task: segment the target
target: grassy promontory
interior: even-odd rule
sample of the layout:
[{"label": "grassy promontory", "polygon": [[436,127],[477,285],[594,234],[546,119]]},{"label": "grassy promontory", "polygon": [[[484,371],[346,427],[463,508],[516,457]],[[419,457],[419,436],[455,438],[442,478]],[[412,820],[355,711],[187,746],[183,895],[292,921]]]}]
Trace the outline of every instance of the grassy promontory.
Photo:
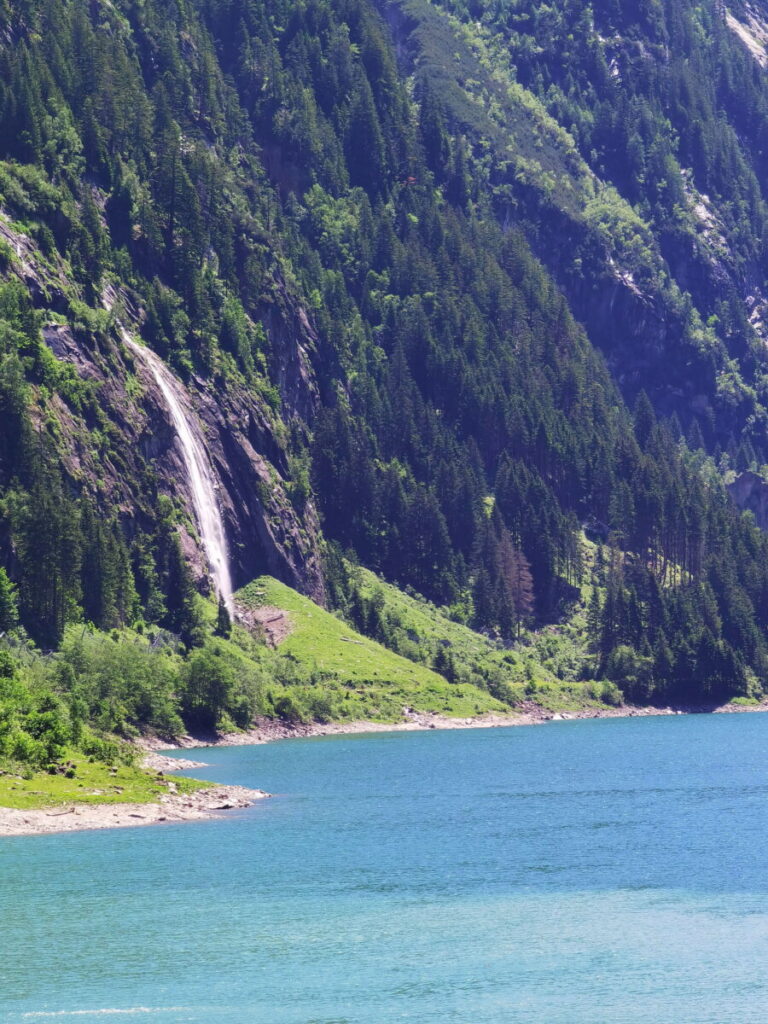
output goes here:
[{"label": "grassy promontory", "polygon": [[322,725],[368,722],[391,725],[418,714],[459,718],[510,713],[509,705],[473,682],[453,683],[429,664],[429,658],[411,660],[353,629],[348,623],[270,577],[261,577],[238,594],[239,619],[228,628],[217,621],[214,605],[199,599],[199,629],[193,645],[184,646],[172,633],[142,626],[105,633],[83,624],[68,627],[59,650],[43,654],[18,635],[7,637],[0,655],[0,806],[21,811],[91,805],[154,805],[170,796],[180,797],[204,790],[206,783],[166,776],[144,768],[135,742],[148,734],[170,743],[189,733],[212,736],[235,732],[244,736],[257,719],[291,731]]},{"label": "grassy promontory", "polygon": [[144,804],[155,803],[169,794],[188,795],[209,787],[211,783],[179,776],[171,776],[145,769],[141,765],[121,763],[112,765],[92,760],[75,751],[68,751],[62,764],[54,771],[28,771],[21,773],[10,768],[0,773],[0,806],[24,810],[31,810],[49,807],[64,807],[74,804]]}]

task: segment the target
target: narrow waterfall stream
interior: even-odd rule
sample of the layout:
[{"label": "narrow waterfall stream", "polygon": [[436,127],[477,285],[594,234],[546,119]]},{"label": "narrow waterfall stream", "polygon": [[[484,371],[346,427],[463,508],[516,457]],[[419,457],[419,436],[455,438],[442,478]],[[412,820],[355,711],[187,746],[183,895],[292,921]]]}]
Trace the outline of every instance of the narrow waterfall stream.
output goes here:
[{"label": "narrow waterfall stream", "polygon": [[230,614],[234,615],[233,591],[224,523],[217,498],[215,478],[212,466],[202,439],[202,430],[193,413],[185,408],[183,387],[160,358],[150,349],[136,342],[127,329],[121,328],[121,336],[127,347],[139,358],[152,374],[162,392],[178,437],[187,471],[198,528],[217,594],[222,598]]}]

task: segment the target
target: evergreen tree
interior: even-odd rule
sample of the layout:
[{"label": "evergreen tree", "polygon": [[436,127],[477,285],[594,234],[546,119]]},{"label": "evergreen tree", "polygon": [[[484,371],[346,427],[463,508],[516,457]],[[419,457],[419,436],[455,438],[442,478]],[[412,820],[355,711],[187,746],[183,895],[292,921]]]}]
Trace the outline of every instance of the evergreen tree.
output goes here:
[{"label": "evergreen tree", "polygon": [[220,594],[218,601],[217,617],[215,629],[215,635],[223,638],[227,638],[231,635],[232,627],[231,618],[226,603]]},{"label": "evergreen tree", "polygon": [[16,587],[9,579],[5,570],[0,567],[0,635],[14,629],[18,623],[18,603]]}]

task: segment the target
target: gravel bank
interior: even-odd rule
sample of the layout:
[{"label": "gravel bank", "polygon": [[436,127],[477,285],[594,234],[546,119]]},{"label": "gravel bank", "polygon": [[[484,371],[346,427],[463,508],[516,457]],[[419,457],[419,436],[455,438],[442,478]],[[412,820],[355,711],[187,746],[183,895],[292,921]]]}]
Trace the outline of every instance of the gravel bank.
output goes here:
[{"label": "gravel bank", "polygon": [[26,836],[85,830],[119,828],[217,818],[229,810],[247,808],[259,800],[269,796],[267,792],[236,786],[218,786],[187,794],[166,794],[156,803],[140,803],[72,804],[63,808],[50,808],[31,810],[0,808],[0,836]]}]

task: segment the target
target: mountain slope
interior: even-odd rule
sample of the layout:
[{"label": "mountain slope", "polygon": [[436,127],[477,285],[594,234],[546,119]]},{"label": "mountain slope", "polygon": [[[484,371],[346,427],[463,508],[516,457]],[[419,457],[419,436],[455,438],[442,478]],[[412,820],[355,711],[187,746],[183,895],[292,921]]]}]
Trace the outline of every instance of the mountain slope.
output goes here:
[{"label": "mountain slope", "polygon": [[[192,652],[207,632],[192,585],[207,589],[189,490],[162,398],[120,342],[120,327],[133,331],[169,365],[207,442],[238,586],[264,572],[353,616],[355,587],[342,554],[446,608],[453,618],[512,647],[543,624],[582,622],[581,665],[570,674],[614,680],[633,700],[718,700],[760,692],[768,663],[768,541],[728,500],[722,470],[760,470],[765,454],[763,171],[760,162],[765,87],[754,57],[716,10],[679,0],[640,18],[627,4],[555,5],[369,0],[155,0],[24,2],[0,5],[0,423],[0,632],[23,626],[37,643],[54,650],[71,622],[168,629]],[[498,684],[519,678],[512,658]],[[108,291],[119,297],[111,315],[102,308]]]},{"label": "mountain slope", "polygon": [[506,226],[518,223],[559,284],[593,342],[602,349],[628,400],[646,389],[659,412],[677,416],[685,430],[724,451],[741,470],[750,459],[765,462],[765,185],[760,148],[768,93],[748,54],[726,27],[719,9],[672,2],[644,19],[629,5],[595,4],[587,13],[582,4],[518,5],[513,13],[495,5],[394,0],[382,5],[408,73],[438,101],[446,127],[466,137],[498,218]]}]

